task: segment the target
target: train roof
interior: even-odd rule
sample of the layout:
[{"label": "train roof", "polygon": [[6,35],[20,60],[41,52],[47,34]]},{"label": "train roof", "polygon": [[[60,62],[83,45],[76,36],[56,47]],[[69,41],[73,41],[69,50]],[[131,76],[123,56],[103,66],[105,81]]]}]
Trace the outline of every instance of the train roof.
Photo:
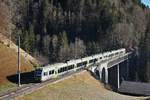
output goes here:
[{"label": "train roof", "polygon": [[66,65],[66,63],[56,63],[54,64],[49,65],[51,64],[49,64],[42,67],[37,68],[39,69],[43,69],[52,68],[56,68],[57,67]]},{"label": "train roof", "polygon": [[102,54],[97,54],[93,56],[94,58],[98,58],[102,56]]},{"label": "train roof", "polygon": [[67,63],[56,63],[51,65],[48,67],[53,67],[62,66],[66,64]]},{"label": "train roof", "polygon": [[94,57],[91,56],[86,57],[82,58],[82,60],[89,60]]}]

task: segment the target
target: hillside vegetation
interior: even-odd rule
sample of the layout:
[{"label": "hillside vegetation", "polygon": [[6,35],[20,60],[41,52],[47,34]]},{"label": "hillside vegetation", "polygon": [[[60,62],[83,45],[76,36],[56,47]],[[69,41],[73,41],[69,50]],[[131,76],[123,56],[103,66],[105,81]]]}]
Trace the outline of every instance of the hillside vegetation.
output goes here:
[{"label": "hillside vegetation", "polygon": [[16,42],[19,34],[21,37],[21,47],[26,51],[39,60],[43,63],[49,63],[62,62],[69,59],[80,58],[84,56],[90,55],[108,50],[122,48],[126,48],[128,51],[133,50],[135,51],[135,59],[137,59],[137,62],[135,62],[136,68],[133,68],[132,72],[134,77],[130,80],[149,81],[150,79],[150,75],[149,56],[150,50],[149,45],[150,35],[149,37],[150,31],[149,25],[150,21],[149,17],[150,15],[150,9],[142,4],[140,0],[0,0],[0,2],[2,9],[0,9],[0,20],[2,20],[0,24],[0,32],[6,36],[10,37],[10,32],[14,42]]}]

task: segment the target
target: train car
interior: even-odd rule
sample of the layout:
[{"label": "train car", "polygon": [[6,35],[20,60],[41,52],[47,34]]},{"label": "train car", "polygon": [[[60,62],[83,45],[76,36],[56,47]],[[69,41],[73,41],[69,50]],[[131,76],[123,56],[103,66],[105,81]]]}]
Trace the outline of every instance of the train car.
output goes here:
[{"label": "train car", "polygon": [[38,81],[45,81],[49,79],[56,78],[58,76],[58,72],[57,69],[59,66],[63,66],[67,64],[64,63],[55,63],[57,64],[47,65],[43,67],[39,67],[41,68],[36,69],[35,74],[35,79]]}]

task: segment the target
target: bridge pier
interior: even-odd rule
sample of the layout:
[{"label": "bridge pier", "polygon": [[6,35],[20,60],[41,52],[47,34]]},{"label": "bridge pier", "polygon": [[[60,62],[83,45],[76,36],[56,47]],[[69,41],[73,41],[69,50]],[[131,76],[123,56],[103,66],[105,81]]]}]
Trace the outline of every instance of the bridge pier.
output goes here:
[{"label": "bridge pier", "polygon": [[105,69],[105,75],[106,73],[105,80],[105,84],[108,84],[108,69]]},{"label": "bridge pier", "polygon": [[99,71],[99,79],[102,80],[102,76],[100,68],[98,71]]},{"label": "bridge pier", "polygon": [[117,87],[119,90],[120,86],[120,75],[119,71],[120,73],[119,63],[117,66]]},{"label": "bridge pier", "polygon": [[127,67],[126,65],[127,69],[126,76],[127,74],[126,78],[128,81],[129,76],[129,57],[127,60]]},{"label": "bridge pier", "polygon": [[100,65],[98,71],[99,69],[99,76],[100,80],[104,82],[106,84],[108,84],[108,70],[107,66],[103,66],[106,64],[102,64]]}]

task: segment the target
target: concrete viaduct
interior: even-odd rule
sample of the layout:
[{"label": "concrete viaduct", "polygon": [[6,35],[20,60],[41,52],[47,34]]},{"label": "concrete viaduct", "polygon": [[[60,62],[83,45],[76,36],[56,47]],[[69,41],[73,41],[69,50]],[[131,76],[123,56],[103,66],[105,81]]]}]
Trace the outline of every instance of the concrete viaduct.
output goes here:
[{"label": "concrete viaduct", "polygon": [[[131,53],[126,53],[125,55],[119,56],[114,58],[108,59],[104,61],[102,61],[94,65],[96,67],[93,67],[96,74],[98,74],[99,78],[103,83],[111,85],[117,89],[121,88],[120,87],[120,85],[121,81],[126,80],[128,79],[129,71],[129,60]],[[93,71],[92,67],[91,70]]]}]

